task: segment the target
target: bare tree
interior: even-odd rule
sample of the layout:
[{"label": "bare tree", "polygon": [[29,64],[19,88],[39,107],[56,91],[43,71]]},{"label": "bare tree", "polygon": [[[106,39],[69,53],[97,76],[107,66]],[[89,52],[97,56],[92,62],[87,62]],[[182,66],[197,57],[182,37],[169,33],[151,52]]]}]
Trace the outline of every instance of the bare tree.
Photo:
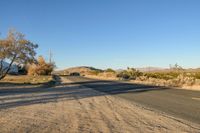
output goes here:
[{"label": "bare tree", "polygon": [[[8,33],[7,38],[5,39],[0,39],[0,80],[4,78],[10,70],[14,62],[15,63],[20,64],[24,64],[35,61],[34,60],[34,56],[36,55],[35,49],[39,46],[38,45],[33,43],[26,39],[25,40],[25,36],[21,33],[18,32],[14,30],[10,30]],[[9,64],[8,66],[4,66],[4,62],[6,61],[10,63]]]}]

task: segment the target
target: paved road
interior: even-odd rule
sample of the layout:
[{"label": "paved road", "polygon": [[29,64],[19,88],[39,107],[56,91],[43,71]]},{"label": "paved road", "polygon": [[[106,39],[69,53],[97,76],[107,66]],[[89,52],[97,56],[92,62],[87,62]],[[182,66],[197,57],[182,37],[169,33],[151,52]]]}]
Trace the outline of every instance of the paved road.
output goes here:
[{"label": "paved road", "polygon": [[[149,110],[126,101],[108,94],[107,93],[113,94],[121,94],[126,91],[130,91],[126,88],[135,88],[128,85],[115,82],[108,82],[91,80],[83,78],[75,78],[69,77],[76,82],[69,81],[66,78],[56,79],[61,82],[56,85],[51,87],[34,85],[14,85],[4,86],[0,87],[0,133],[25,133],[29,132],[63,133],[67,132],[72,133],[123,133],[141,132],[150,133],[154,132],[158,133],[169,132],[183,132],[200,133],[200,124],[196,124],[191,122],[179,121],[165,116],[154,111]],[[110,91],[104,94],[102,88]],[[124,85],[123,91],[119,89],[122,87],[120,85]],[[109,89],[108,88],[114,88],[115,90]],[[114,87],[116,83],[118,87]],[[138,85],[136,88],[140,88]],[[85,86],[90,86],[90,88]]]},{"label": "paved road", "polygon": [[74,82],[71,84],[78,84],[82,86],[88,87],[98,91],[107,93],[108,94],[117,96],[123,98],[127,100],[136,102],[143,105],[169,114],[173,116],[193,122],[200,124],[200,92],[196,91],[183,90],[177,89],[164,88],[152,86],[142,85],[136,84],[132,84],[125,82],[114,81],[110,81],[96,80],[83,77],[65,77]]}]

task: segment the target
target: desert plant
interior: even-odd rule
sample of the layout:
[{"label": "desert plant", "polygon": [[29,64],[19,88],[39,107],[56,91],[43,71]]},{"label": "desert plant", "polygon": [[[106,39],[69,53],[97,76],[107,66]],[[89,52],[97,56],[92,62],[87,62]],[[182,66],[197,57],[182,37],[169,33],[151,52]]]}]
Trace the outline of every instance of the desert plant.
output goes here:
[{"label": "desert plant", "polygon": [[117,73],[116,72],[116,71],[110,68],[106,69],[105,72]]},{"label": "desert plant", "polygon": [[92,75],[96,75],[96,76],[104,71],[96,69],[94,69],[90,72],[88,72]]},{"label": "desert plant", "polygon": [[118,79],[119,78],[126,79],[130,79],[130,74],[126,71],[128,70],[125,70],[117,74]]},{"label": "desert plant", "polygon": [[196,79],[200,79],[200,72],[196,72],[191,76],[194,77]]},{"label": "desert plant", "polygon": [[29,66],[28,73],[30,75],[50,75],[53,70],[55,67],[56,66],[52,63],[47,63],[42,56],[39,56],[37,60],[37,63],[32,64]]},{"label": "desert plant", "polygon": [[135,80],[138,76],[139,77],[143,75],[143,73],[133,68],[128,68],[128,69],[121,72],[117,74],[118,79],[119,78],[131,80]]},{"label": "desert plant", "polygon": [[173,71],[171,72],[149,72],[144,74],[144,76],[146,76],[148,78],[162,79],[167,80],[174,79],[178,77],[181,73]]}]

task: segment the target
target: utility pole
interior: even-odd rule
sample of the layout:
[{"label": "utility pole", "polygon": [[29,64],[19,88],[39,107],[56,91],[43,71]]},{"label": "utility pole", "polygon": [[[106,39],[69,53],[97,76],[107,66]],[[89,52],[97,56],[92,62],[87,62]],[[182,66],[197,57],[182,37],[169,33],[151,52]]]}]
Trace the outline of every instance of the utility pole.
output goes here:
[{"label": "utility pole", "polygon": [[52,63],[52,57],[53,55],[51,49],[49,51],[49,63]]}]

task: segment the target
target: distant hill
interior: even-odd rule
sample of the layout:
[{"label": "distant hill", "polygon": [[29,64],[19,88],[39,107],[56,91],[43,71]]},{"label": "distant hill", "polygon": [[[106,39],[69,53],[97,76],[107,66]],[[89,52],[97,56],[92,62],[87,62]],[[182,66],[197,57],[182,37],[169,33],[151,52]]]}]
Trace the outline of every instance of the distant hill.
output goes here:
[{"label": "distant hill", "polygon": [[79,74],[83,75],[89,74],[97,72],[102,72],[103,70],[92,67],[86,66],[80,66],[78,67],[73,67],[58,71],[57,71],[54,73],[65,75],[67,75],[71,73],[81,73]]},{"label": "distant hill", "polygon": [[[104,72],[104,70],[95,68],[94,67],[84,66],[80,66],[78,67],[73,67],[62,70],[57,71],[53,72],[56,74],[65,75],[70,75],[72,73],[80,73],[82,75],[91,75],[91,74],[93,75],[98,73],[99,72]],[[138,70],[142,72],[168,72],[172,70],[170,69],[158,67],[144,67],[142,68],[135,68]],[[194,69],[190,68],[192,69],[185,69],[185,71],[190,72],[198,72],[196,71],[200,72],[200,68]],[[114,71],[119,72],[120,72],[124,70],[125,69],[118,69]]]}]

